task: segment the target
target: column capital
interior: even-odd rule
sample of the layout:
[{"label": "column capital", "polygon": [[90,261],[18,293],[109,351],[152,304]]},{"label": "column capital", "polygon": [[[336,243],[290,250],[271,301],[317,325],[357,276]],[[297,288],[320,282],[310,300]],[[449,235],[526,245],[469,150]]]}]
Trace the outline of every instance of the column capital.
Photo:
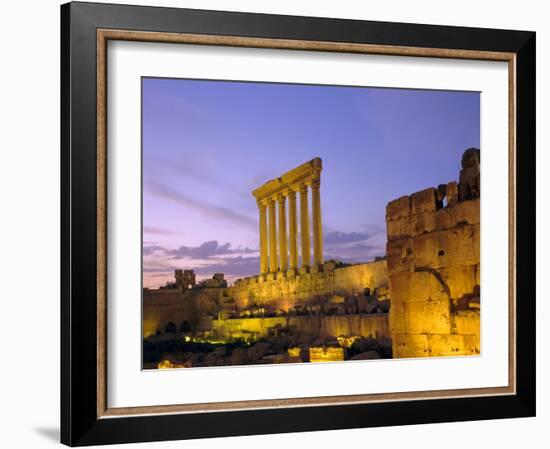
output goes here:
[{"label": "column capital", "polygon": [[308,191],[308,185],[304,183],[303,183],[299,185],[299,189],[298,189],[301,194],[304,195],[304,194],[307,195]]},{"label": "column capital", "polygon": [[278,203],[284,203],[286,199],[286,197],[285,193],[281,192],[277,195],[276,199]]},{"label": "column capital", "polygon": [[288,197],[288,198],[295,199],[296,197],[296,191],[294,189],[290,188],[289,188],[286,193]]},{"label": "column capital", "polygon": [[321,181],[320,179],[312,179],[311,182],[311,188],[314,189],[320,189]]},{"label": "column capital", "polygon": [[264,212],[267,206],[267,202],[264,200],[257,200],[257,205],[259,210]]}]

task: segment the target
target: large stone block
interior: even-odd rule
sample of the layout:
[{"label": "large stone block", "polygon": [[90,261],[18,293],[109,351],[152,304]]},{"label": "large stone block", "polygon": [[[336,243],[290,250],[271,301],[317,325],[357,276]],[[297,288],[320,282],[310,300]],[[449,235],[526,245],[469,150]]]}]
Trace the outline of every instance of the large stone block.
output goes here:
[{"label": "large stone block", "polygon": [[430,334],[428,337],[428,343],[430,356],[434,357],[445,356],[451,356],[464,355],[464,341],[463,336],[451,334]]},{"label": "large stone block", "polygon": [[444,230],[449,229],[457,225],[453,212],[453,207],[446,207],[440,209],[436,211],[435,216],[435,228],[438,230]]},{"label": "large stone block", "polygon": [[455,206],[449,209],[454,216],[454,221],[458,224],[480,224],[480,198],[471,200],[465,201],[459,203]]},{"label": "large stone block", "polygon": [[444,356],[456,356],[477,355],[480,353],[479,348],[479,340],[474,336],[465,336],[453,334],[417,334],[413,335],[403,334],[394,334],[392,338],[393,340],[393,354],[395,358],[439,357]]},{"label": "large stone block", "polygon": [[459,190],[457,181],[453,181],[448,183],[446,189],[447,205],[449,206],[453,206],[457,204],[459,200]]},{"label": "large stone block", "polygon": [[459,311],[455,312],[451,315],[452,322],[453,324],[452,328],[454,333],[462,335],[471,335],[479,337],[480,333],[480,314],[479,310],[472,311],[468,310],[463,311]]},{"label": "large stone block", "polygon": [[479,333],[472,335],[463,335],[463,354],[460,355],[477,355],[481,354],[481,342]]},{"label": "large stone block", "polygon": [[419,192],[413,193],[410,198],[411,198],[411,210],[413,214],[417,214],[423,212],[432,212],[437,209],[436,192],[436,188],[429,188]]},{"label": "large stone block", "polygon": [[386,210],[386,220],[389,221],[396,220],[402,218],[408,217],[411,212],[410,196],[403,196],[399,198],[388,203]]},{"label": "large stone block", "polygon": [[476,355],[480,353],[479,348],[479,339],[474,336],[464,336],[456,334],[442,335],[436,334],[428,335],[428,342],[430,354],[432,356],[455,356]]},{"label": "large stone block", "polygon": [[426,212],[420,212],[414,215],[413,214],[414,220],[412,232],[412,235],[419,235],[429,233],[435,231],[437,228],[437,212],[431,210]]},{"label": "large stone block", "polygon": [[446,254],[448,258],[448,262],[454,265],[471,265],[479,263],[479,250],[476,241],[476,225],[467,225],[465,226],[461,226],[447,232],[442,232],[440,236],[441,248]]},{"label": "large stone block", "polygon": [[414,258],[414,262],[417,267],[429,267],[435,269],[440,268],[442,265],[440,252],[442,244],[441,233],[437,232],[418,236],[412,239],[412,253]]},{"label": "large stone block", "polygon": [[309,358],[310,362],[323,362],[344,361],[344,348],[340,347],[310,347],[309,350]]},{"label": "large stone block", "polygon": [[390,278],[394,273],[407,272],[414,270],[414,260],[412,246],[413,239],[401,239],[392,242],[388,242],[386,247],[387,251],[386,257],[387,265],[387,273]]},{"label": "large stone block", "polygon": [[402,303],[443,300],[450,301],[446,286],[440,279],[437,272],[433,271],[419,271],[421,272],[398,273],[391,276],[390,281],[392,308],[392,313],[395,304]]},{"label": "large stone block", "polygon": [[407,302],[393,303],[390,318],[390,325],[392,333],[408,334],[451,333],[451,314],[450,301],[446,298],[442,299],[414,302]]},{"label": "large stone block", "polygon": [[466,295],[471,295],[478,284],[478,275],[479,267],[476,265],[454,265],[443,268],[440,270],[442,279],[448,287],[450,292],[451,297],[455,302]]},{"label": "large stone block", "polygon": [[431,355],[429,351],[428,336],[425,334],[411,335],[394,333],[392,336],[392,343],[393,345],[392,350],[394,358],[407,358],[428,357]]},{"label": "large stone block", "polygon": [[414,217],[410,216],[405,218],[400,218],[392,221],[388,221],[386,226],[387,230],[387,240],[392,241],[404,238],[411,236],[415,234],[415,222]]}]

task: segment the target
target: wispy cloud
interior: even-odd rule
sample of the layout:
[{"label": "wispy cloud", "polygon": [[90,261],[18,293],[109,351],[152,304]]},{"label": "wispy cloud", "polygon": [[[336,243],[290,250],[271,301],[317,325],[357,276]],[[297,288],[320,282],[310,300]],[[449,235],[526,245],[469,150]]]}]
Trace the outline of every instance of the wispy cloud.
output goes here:
[{"label": "wispy cloud", "polygon": [[177,234],[173,231],[161,228],[150,226],[143,226],[143,230],[144,234],[161,235],[174,235]]},{"label": "wispy cloud", "polygon": [[332,231],[325,234],[323,239],[325,245],[336,245],[357,242],[367,240],[371,238],[376,234],[374,231],[354,232],[348,232]]},{"label": "wispy cloud", "polygon": [[172,189],[166,186],[156,182],[149,182],[147,186],[148,192],[157,197],[162,198],[193,209],[197,211],[207,218],[219,220],[226,220],[245,226],[256,229],[258,225],[255,219],[245,214],[239,212],[227,207],[199,201],[192,197]]},{"label": "wispy cloud", "polygon": [[207,259],[219,256],[236,255],[257,253],[257,250],[246,247],[233,247],[229,242],[221,245],[216,240],[212,240],[203,243],[196,247],[188,246],[181,246],[176,249],[170,249],[157,245],[143,245],[143,255],[146,256],[156,254],[162,254],[167,256],[171,256],[171,259],[191,258],[192,259]]}]

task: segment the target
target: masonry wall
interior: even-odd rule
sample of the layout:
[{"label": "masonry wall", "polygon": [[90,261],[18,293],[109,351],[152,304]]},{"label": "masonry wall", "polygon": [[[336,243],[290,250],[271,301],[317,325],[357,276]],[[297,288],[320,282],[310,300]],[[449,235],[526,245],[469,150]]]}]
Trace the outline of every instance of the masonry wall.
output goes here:
[{"label": "masonry wall", "polygon": [[287,311],[299,304],[317,297],[327,297],[338,295],[346,297],[355,294],[362,294],[365,288],[373,289],[387,287],[386,260],[371,262],[336,268],[326,263],[323,271],[319,272],[298,274],[294,276],[289,276],[278,273],[277,275],[257,276],[246,278],[236,282],[234,286],[227,289],[227,295],[233,298],[238,308],[243,309],[256,305],[269,305],[281,310]]},{"label": "masonry wall", "polygon": [[212,321],[212,329],[216,335],[226,338],[230,337],[237,338],[250,336],[265,337],[269,335],[272,330],[284,329],[317,336],[324,339],[332,338],[336,339],[340,336],[359,336],[377,338],[390,338],[390,332],[388,314],[364,315],[355,314],[355,315],[323,316],[300,316],[232,319]]},{"label": "masonry wall", "polygon": [[157,331],[164,332],[168,323],[173,323],[178,330],[184,321],[188,323],[192,330],[197,330],[199,325],[201,316],[209,314],[215,314],[220,296],[223,290],[219,288],[205,288],[194,290],[183,290],[179,288],[171,288],[167,289],[159,289],[151,290],[145,289],[143,293],[143,338],[156,334]]},{"label": "masonry wall", "polygon": [[438,198],[436,189],[430,188],[388,203],[386,214],[387,226],[387,266],[391,301],[390,324],[394,357],[409,357],[471,355],[480,353],[480,314],[479,310],[480,262],[480,199],[458,201],[458,194],[449,195],[457,190],[456,183],[451,183],[446,192],[450,204],[445,207]]}]

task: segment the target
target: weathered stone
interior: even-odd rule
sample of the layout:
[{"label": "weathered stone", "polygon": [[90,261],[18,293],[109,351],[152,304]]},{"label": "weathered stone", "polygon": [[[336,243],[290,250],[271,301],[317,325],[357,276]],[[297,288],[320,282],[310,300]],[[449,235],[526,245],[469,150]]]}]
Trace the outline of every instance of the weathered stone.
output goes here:
[{"label": "weathered stone", "polygon": [[410,216],[411,211],[410,196],[404,196],[399,198],[388,203],[386,210],[386,220],[391,221]]},{"label": "weathered stone", "polygon": [[227,355],[227,348],[222,346],[223,347],[220,347],[216,348],[213,352],[219,356],[223,357]]},{"label": "weathered stone", "polygon": [[427,357],[431,356],[430,348],[428,342],[428,334],[418,334],[414,335],[406,334],[392,333],[393,351],[395,356],[399,358],[406,358]]},{"label": "weathered stone", "polygon": [[391,221],[387,221],[387,237],[388,241],[394,240],[409,236],[414,235],[415,231],[415,222],[412,216],[408,216],[410,217],[398,219]]},{"label": "weathered stone", "polygon": [[291,347],[293,348],[288,348],[288,353],[289,357],[300,357],[302,349],[303,348],[297,347]]},{"label": "weathered stone", "polygon": [[460,173],[459,184],[460,201],[470,200],[480,197],[480,151],[475,148],[470,148],[463,153],[462,160],[462,169]]},{"label": "weathered stone", "polygon": [[[479,150],[469,150],[464,154],[459,185],[455,182],[418,192],[411,195],[411,216],[388,221],[387,264],[391,297],[390,322],[394,357],[409,357],[463,355],[478,354],[480,334],[479,309],[470,308],[470,302],[477,297],[480,283],[479,210]],[[446,207],[442,207],[446,199]]]},{"label": "weathered stone", "polygon": [[474,298],[469,301],[468,306],[473,309],[480,309],[480,298],[478,297],[476,298]]},{"label": "weathered stone", "polygon": [[369,351],[358,354],[352,357],[350,360],[368,360],[379,359],[381,358],[379,353],[373,350]]},{"label": "weathered stone", "polygon": [[344,361],[344,348],[340,347],[310,347],[309,350],[309,358],[310,362],[321,362]]},{"label": "weathered stone", "polygon": [[457,204],[459,200],[459,190],[458,185],[456,181],[452,181],[447,184],[446,192],[447,194],[447,206],[453,206]]},{"label": "weathered stone", "polygon": [[244,364],[248,361],[247,357],[246,350],[242,348],[235,348],[231,356],[231,364],[234,365],[240,365]]},{"label": "weathered stone", "polygon": [[464,151],[462,156],[461,163],[462,169],[469,168],[478,168],[480,165],[480,150],[472,147]]},{"label": "weathered stone", "polygon": [[254,345],[247,349],[247,358],[252,361],[261,359],[263,357],[268,353],[271,348],[270,344],[265,342],[261,342]]},{"label": "weathered stone", "polygon": [[218,364],[222,360],[223,356],[222,356],[218,353],[214,352],[212,352],[206,355],[205,361],[207,364],[212,365]]},{"label": "weathered stone", "polygon": [[423,212],[432,212],[437,209],[436,204],[436,190],[433,188],[430,188],[411,194],[411,209],[413,214],[417,214]]},{"label": "weathered stone", "polygon": [[370,314],[375,313],[377,308],[378,308],[378,302],[376,301],[370,301],[372,302],[368,302],[365,309],[366,313]]},{"label": "weathered stone", "polygon": [[185,290],[194,287],[196,283],[196,276],[193,270],[187,270],[175,269],[175,275],[176,285],[183,290]]},{"label": "weathered stone", "polygon": [[436,333],[449,334],[451,331],[451,318],[450,301],[445,299],[440,300],[433,300],[414,302],[405,302],[392,304],[392,312],[390,315],[390,328],[392,333],[411,334],[423,334]]},{"label": "weathered stone", "polygon": [[453,328],[453,333],[465,335],[477,335],[479,338],[480,332],[480,316],[479,311],[457,311],[452,314]]},{"label": "weathered stone", "polygon": [[446,285],[441,280],[436,271],[427,269],[423,271],[398,273],[391,276],[390,282],[392,294],[392,310],[396,304],[407,302],[419,302],[441,300],[450,301]]}]

